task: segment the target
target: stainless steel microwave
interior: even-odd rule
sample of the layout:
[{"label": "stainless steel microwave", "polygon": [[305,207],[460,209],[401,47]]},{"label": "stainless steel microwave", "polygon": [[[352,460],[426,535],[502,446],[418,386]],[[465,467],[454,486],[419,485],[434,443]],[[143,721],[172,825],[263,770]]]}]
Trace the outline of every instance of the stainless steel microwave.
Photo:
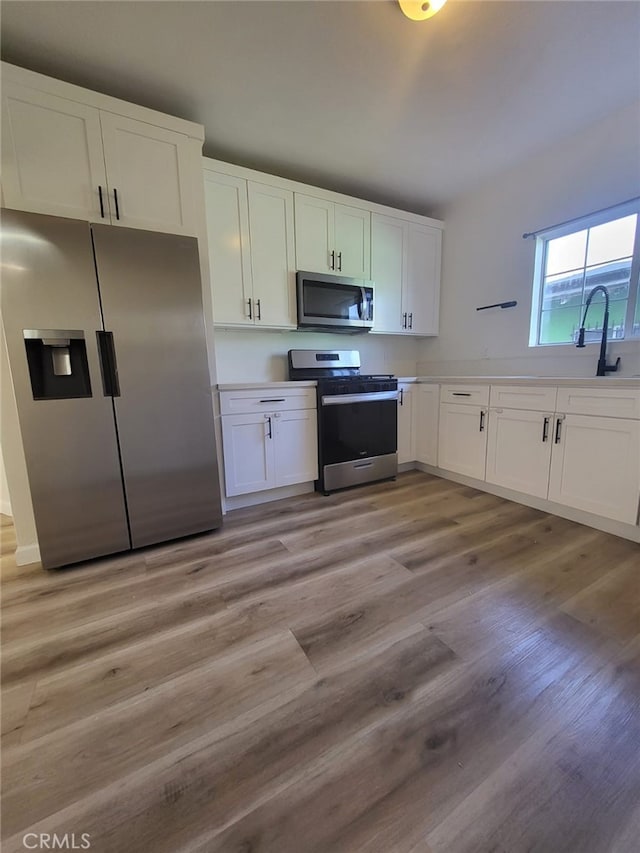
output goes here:
[{"label": "stainless steel microwave", "polygon": [[374,305],[374,283],[368,280],[301,271],[297,271],[297,296],[298,328],[340,331],[353,333],[369,331],[373,327]]}]

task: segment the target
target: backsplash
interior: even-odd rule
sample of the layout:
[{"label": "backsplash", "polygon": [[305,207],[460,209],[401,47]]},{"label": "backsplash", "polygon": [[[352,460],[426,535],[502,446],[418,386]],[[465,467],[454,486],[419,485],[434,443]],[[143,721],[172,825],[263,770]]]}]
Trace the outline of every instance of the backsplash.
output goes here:
[{"label": "backsplash", "polygon": [[[475,359],[428,359],[429,350],[419,352],[417,370],[418,375],[437,376],[545,376],[590,378],[595,375],[599,351],[599,346],[590,346],[582,351],[571,347],[535,348],[530,356],[515,356],[507,358],[495,357],[487,357]],[[630,378],[640,376],[640,342],[616,342],[608,347],[608,361],[612,363],[619,354],[621,358],[620,372],[609,374],[615,378]]]},{"label": "backsplash", "polygon": [[409,337],[368,334],[351,335],[293,331],[285,332],[252,329],[246,330],[225,329],[217,328],[215,332],[215,346],[218,383],[265,381],[282,381],[288,379],[287,353],[289,349],[354,349],[360,352],[363,373],[388,373],[400,376],[416,375],[418,344],[417,339]]}]

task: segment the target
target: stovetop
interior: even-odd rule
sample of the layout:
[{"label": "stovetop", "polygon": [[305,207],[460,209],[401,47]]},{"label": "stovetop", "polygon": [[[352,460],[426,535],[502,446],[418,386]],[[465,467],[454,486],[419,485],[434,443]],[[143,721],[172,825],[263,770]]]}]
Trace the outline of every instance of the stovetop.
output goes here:
[{"label": "stovetop", "polygon": [[318,379],[318,390],[320,394],[328,393],[333,395],[340,394],[370,393],[393,390],[397,390],[397,378],[389,374],[375,375],[359,375],[328,377]]},{"label": "stovetop", "polygon": [[324,350],[290,350],[288,354],[289,372],[289,380],[317,380],[319,394],[350,394],[393,390],[397,390],[397,379],[391,374],[360,374],[360,356],[358,351]]}]

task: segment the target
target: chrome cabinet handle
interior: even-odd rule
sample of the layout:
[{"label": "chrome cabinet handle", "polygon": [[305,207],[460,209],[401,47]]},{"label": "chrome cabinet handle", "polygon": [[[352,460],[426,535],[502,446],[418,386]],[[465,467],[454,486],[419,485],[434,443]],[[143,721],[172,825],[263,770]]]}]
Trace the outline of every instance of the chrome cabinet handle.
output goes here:
[{"label": "chrome cabinet handle", "polygon": [[404,389],[401,388],[399,392],[400,396],[399,397],[399,402],[400,406],[403,406],[404,405],[403,400]]},{"label": "chrome cabinet handle", "polygon": [[337,255],[338,265],[337,269],[339,270],[337,271],[342,271],[342,253],[340,250]]},{"label": "chrome cabinet handle", "polygon": [[403,316],[402,327],[406,329],[407,327],[407,314],[405,311],[402,316],[402,318]]},{"label": "chrome cabinet handle", "polygon": [[257,309],[257,315],[256,319],[261,321],[261,300],[257,299],[256,305]]},{"label": "chrome cabinet handle", "polygon": [[564,420],[564,416],[560,416],[556,418],[556,423],[554,443],[559,444],[561,440],[561,433],[562,421]]},{"label": "chrome cabinet handle", "polygon": [[252,308],[252,302],[251,298],[250,298],[246,300],[248,304],[249,315],[249,319],[253,319]]},{"label": "chrome cabinet handle", "polygon": [[265,415],[265,419],[267,420],[268,424],[268,433],[267,437],[270,439],[274,438],[273,437],[272,432],[272,420],[271,416],[267,415]]},{"label": "chrome cabinet handle", "polygon": [[118,195],[117,190],[118,189],[114,188],[114,196],[116,215],[116,220],[120,220],[119,208]]},{"label": "chrome cabinet handle", "polygon": [[330,269],[335,270],[335,250],[332,250],[330,254],[330,264],[329,262]]},{"label": "chrome cabinet handle", "polygon": [[411,313],[409,313],[409,328],[412,329],[412,322],[413,314]]},{"label": "chrome cabinet handle", "polygon": [[453,396],[470,397],[472,396],[470,392],[451,392]]},{"label": "chrome cabinet handle", "polygon": [[270,398],[268,399],[262,399],[258,402],[263,403],[267,403],[284,402],[286,398]]},{"label": "chrome cabinet handle", "polygon": [[100,208],[100,212],[101,218],[105,218],[104,207],[103,195],[102,186],[99,185],[98,188]]},{"label": "chrome cabinet handle", "polygon": [[480,432],[484,431],[485,416],[486,414],[484,410],[480,410],[480,417],[479,430]]}]

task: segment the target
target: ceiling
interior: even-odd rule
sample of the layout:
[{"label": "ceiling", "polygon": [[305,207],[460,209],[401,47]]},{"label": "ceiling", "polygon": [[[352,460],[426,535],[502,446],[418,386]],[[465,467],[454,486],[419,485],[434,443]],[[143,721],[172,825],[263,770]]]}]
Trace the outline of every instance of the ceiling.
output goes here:
[{"label": "ceiling", "polygon": [[640,2],[565,0],[561,2],[451,0],[431,21],[411,22],[402,15],[395,0],[323,0],[232,2],[82,2],[84,1],[2,2],[2,56],[6,60],[77,84],[202,123],[206,129],[205,154],[428,215],[440,211],[451,200],[562,137],[566,137],[640,97]]}]

